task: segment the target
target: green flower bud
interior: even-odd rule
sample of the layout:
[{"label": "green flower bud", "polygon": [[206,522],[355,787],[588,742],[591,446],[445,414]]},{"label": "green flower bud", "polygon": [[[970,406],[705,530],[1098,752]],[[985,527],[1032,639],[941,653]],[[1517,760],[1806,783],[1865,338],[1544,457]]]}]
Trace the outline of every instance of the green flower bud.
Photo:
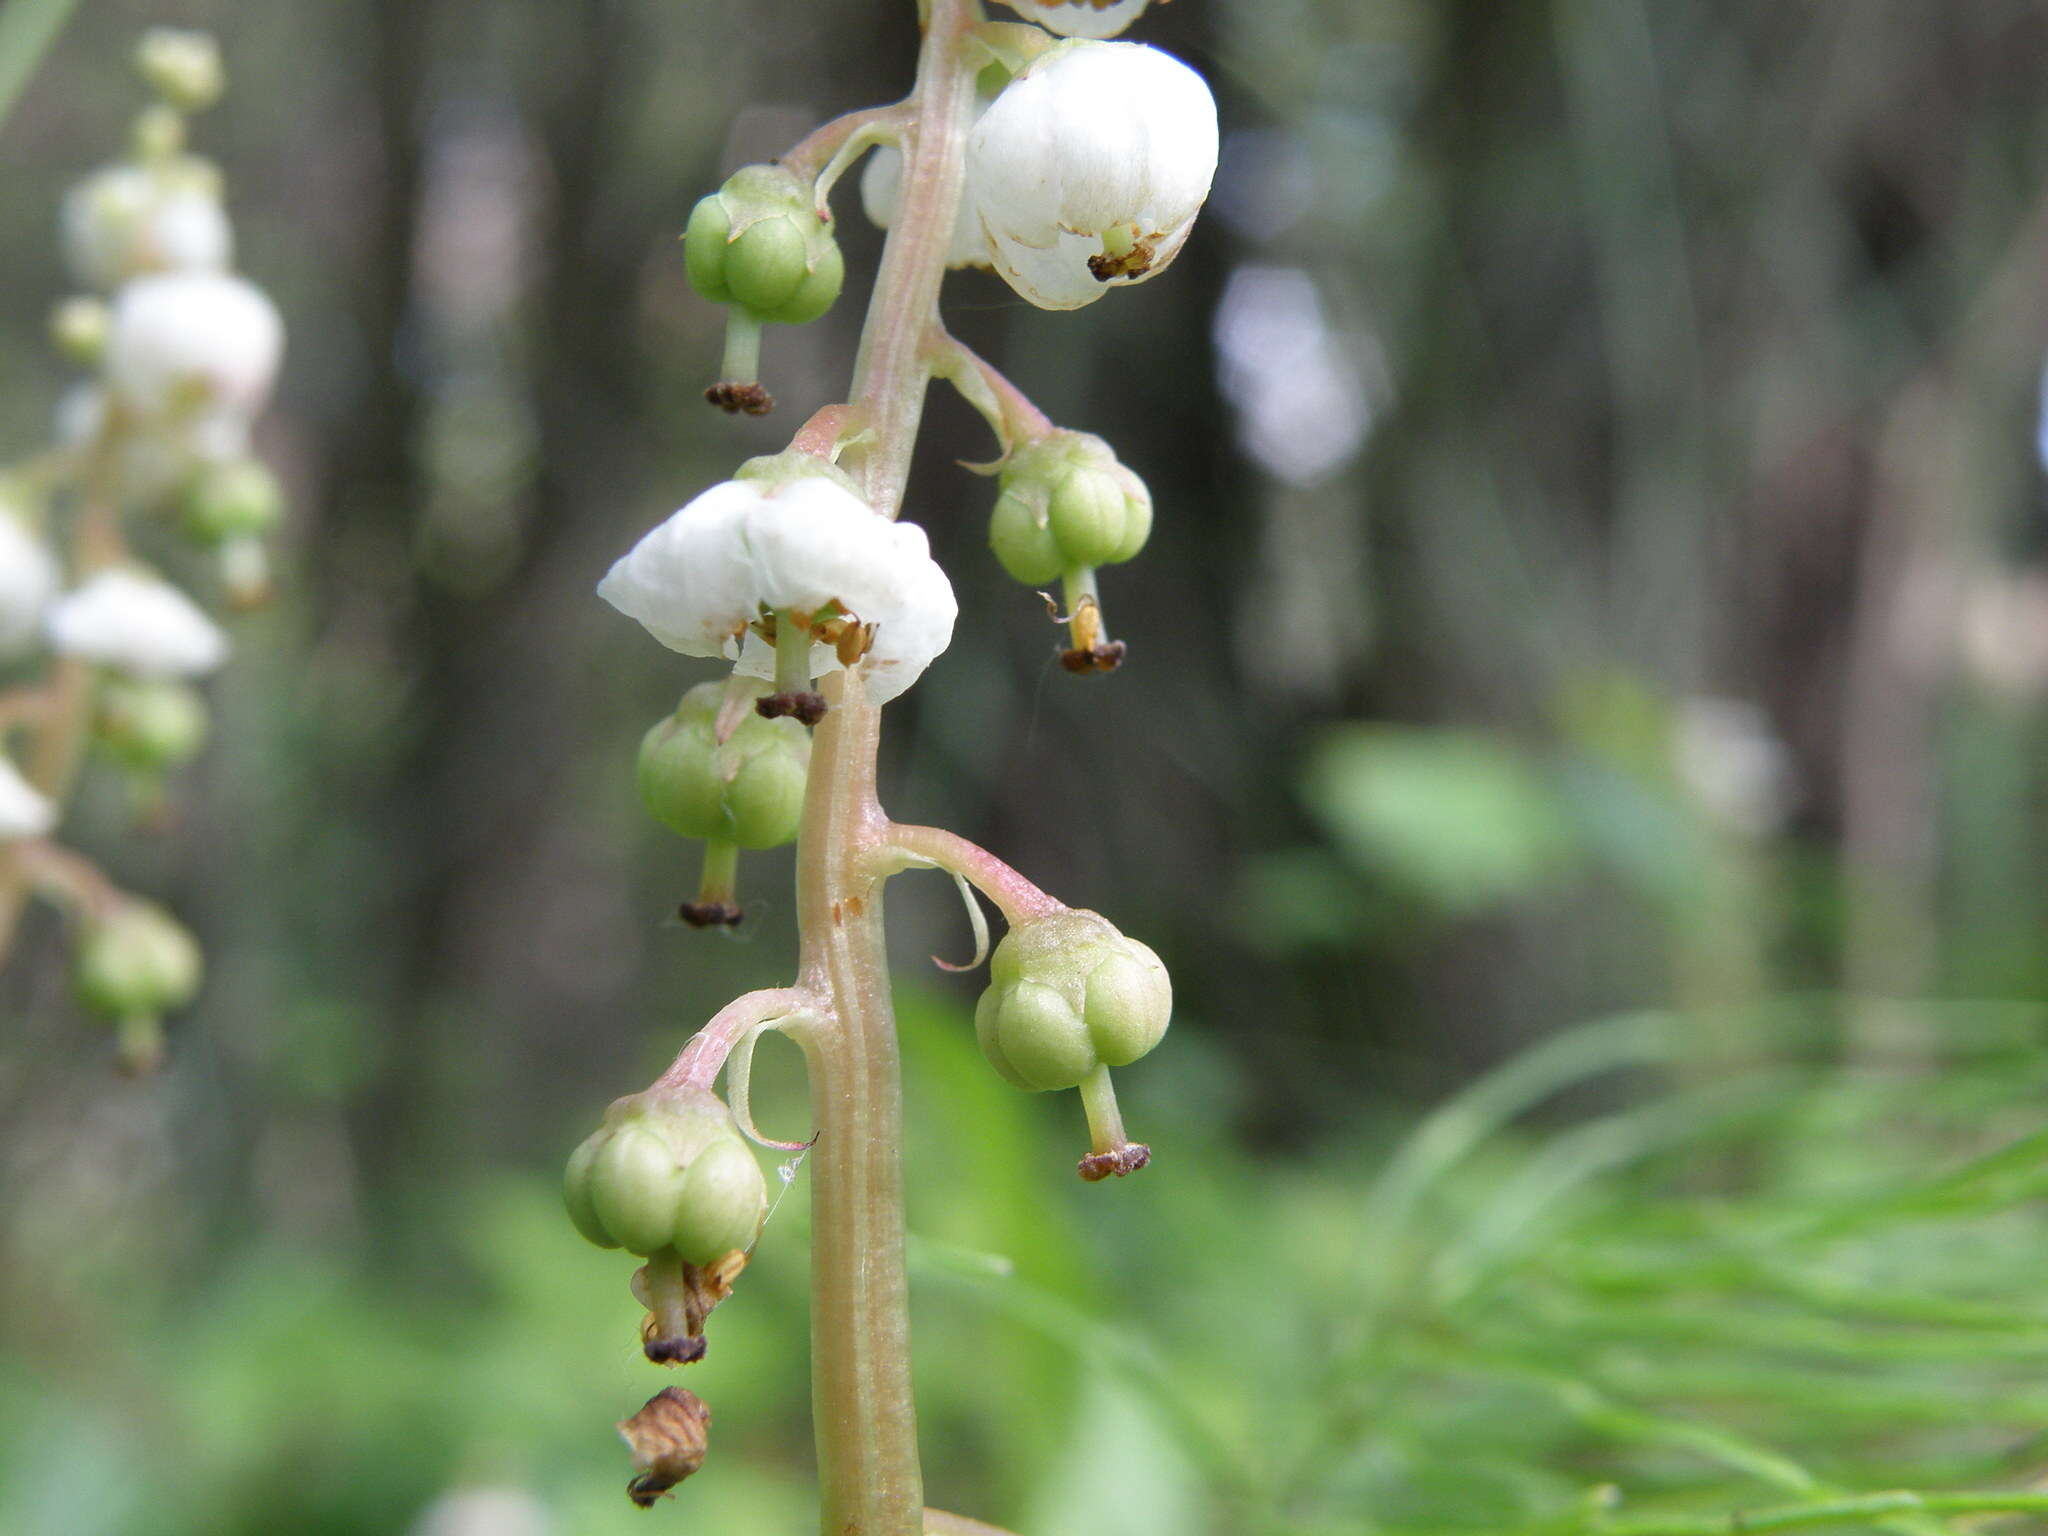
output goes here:
[{"label": "green flower bud", "polygon": [[80,939],[75,958],[74,984],[81,1002],[94,1011],[117,1019],[152,1018],[188,1004],[198,991],[204,964],[196,939],[163,909],[148,902],[126,901],[108,915],[92,920]]},{"label": "green flower bud", "polygon": [[1152,501],[1142,481],[1119,461],[1107,443],[1092,434],[1058,431],[1015,452],[1000,471],[1000,492],[991,525],[991,543],[1000,562],[1016,580],[1038,587],[1071,570],[1120,563],[1138,554],[1148,538],[1152,519]]},{"label": "green flower bud", "polygon": [[619,1099],[607,1110],[603,1126],[579,1147],[568,1163],[564,1186],[564,1203],[577,1230],[599,1247],[625,1249],[645,1257],[672,1250],[686,1263],[707,1266],[731,1251],[749,1247],[759,1235],[767,1210],[766,1180],[726,1106],[707,1090],[649,1091]]},{"label": "green flower bud", "polygon": [[206,32],[155,26],[144,33],[137,49],[136,64],[145,81],[172,107],[185,112],[202,111],[220,97],[225,83],[219,48],[214,38]]},{"label": "green flower bud", "polygon": [[186,684],[168,680],[131,679],[111,676],[102,684],[95,722],[95,741],[122,766],[144,773],[159,774],[189,762],[202,748],[208,732],[209,714],[206,702],[198,692]]},{"label": "green flower bud", "polygon": [[266,535],[274,531],[281,520],[285,496],[275,476],[260,460],[246,458],[209,466],[193,478],[183,496],[183,530],[198,543],[213,546]]},{"label": "green flower bud", "polygon": [[685,233],[685,263],[693,286],[709,301],[739,306],[760,321],[799,325],[822,316],[837,299],[845,272],[829,212],[821,217],[809,187],[797,176],[777,166],[746,166],[694,208]]},{"label": "green flower bud", "polygon": [[1037,1091],[1077,1087],[1097,1066],[1123,1066],[1138,1059],[1155,1047],[1167,1029],[1172,1007],[1171,983],[1163,964],[1148,946],[1126,937],[1099,914],[1082,910],[1063,910],[1018,925],[998,945],[990,961],[991,984],[976,1007],[976,1029],[983,1051],[1004,1078],[1022,1089]]},{"label": "green flower bud", "polygon": [[110,312],[106,303],[99,298],[81,295],[66,299],[52,312],[50,323],[51,338],[58,351],[69,360],[87,366],[96,365],[103,355],[110,325]]},{"label": "green flower bud", "polygon": [[724,683],[701,683],[686,694],[674,714],[656,723],[642,740],[636,773],[643,803],[658,820],[684,837],[723,840],[748,849],[770,849],[794,840],[801,819],[811,742],[810,734],[792,717],[768,719],[746,709],[725,742],[716,741],[716,721],[726,693]]}]

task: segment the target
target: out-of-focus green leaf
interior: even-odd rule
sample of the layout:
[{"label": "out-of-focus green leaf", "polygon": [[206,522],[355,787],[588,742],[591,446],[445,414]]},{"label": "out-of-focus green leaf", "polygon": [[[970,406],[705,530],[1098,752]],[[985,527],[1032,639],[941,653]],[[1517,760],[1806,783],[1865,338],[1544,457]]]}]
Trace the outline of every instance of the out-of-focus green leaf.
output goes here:
[{"label": "out-of-focus green leaf", "polygon": [[1362,871],[1426,897],[1453,915],[1471,914],[1535,890],[1571,869],[1577,852],[1568,820],[1551,785],[1530,758],[1506,743],[1469,733],[1359,724],[1330,730],[1316,746],[1304,777],[1308,806]]}]

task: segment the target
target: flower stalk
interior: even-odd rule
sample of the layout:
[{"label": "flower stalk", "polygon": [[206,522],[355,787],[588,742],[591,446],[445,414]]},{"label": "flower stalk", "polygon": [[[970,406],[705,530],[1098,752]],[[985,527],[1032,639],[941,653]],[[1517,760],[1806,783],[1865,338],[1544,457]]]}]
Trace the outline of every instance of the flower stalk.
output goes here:
[{"label": "flower stalk", "polygon": [[[987,23],[979,0],[919,0],[923,34],[914,89],[904,102],[828,122],[776,163],[742,168],[693,210],[685,244],[692,286],[742,319],[801,324],[829,306],[843,273],[827,201],[833,183],[871,146],[890,146],[871,215],[888,228],[846,401],[817,410],[782,453],[753,459],[644,536],[600,583],[599,594],[672,650],[730,663],[734,682],[701,685],[642,742],[641,795],[658,820],[706,845],[706,901],[731,897],[734,850],[797,842],[798,975],[795,986],[750,994],[714,1016],[644,1099],[680,1094],[764,1146],[811,1151],[813,1401],[824,1536],[914,1536],[995,1529],[925,1509],[912,1388],[903,1188],[900,1062],[882,928],[883,884],[908,867],[944,868],[961,883],[992,978],[975,1018],[984,1054],[1019,1089],[1080,1089],[1094,1135],[1083,1177],[1135,1172],[1150,1154],[1127,1138],[1107,1072],[1150,1051],[1167,1028],[1172,990],[1160,959],[1095,913],[1072,910],[993,855],[947,830],[892,823],[876,796],[881,707],[909,687],[950,641],[960,607],[916,520],[898,521],[927,390],[943,376],[985,415],[1003,447],[995,555],[1011,574],[1035,586],[1065,575],[1085,600],[1090,667],[1108,671],[1093,568],[1134,557],[1151,525],[1150,495],[1100,438],[1056,428],[1014,385],[944,331],[938,301],[948,265],[990,264],[994,247],[962,257],[987,219],[962,219],[986,65],[1015,74],[1055,44],[1037,29]],[[727,1176],[708,1161],[682,1171],[629,1125],[640,1099],[620,1100],[569,1166],[569,1214],[592,1242],[653,1254],[672,1219],[690,1233],[692,1205],[670,1206],[674,1181]],[[774,1027],[805,1052],[815,1135],[810,1143],[767,1142],[753,1129],[748,1104],[753,1043]],[[1107,58],[1101,102],[1144,123],[1159,102],[1129,104],[1113,76],[1186,69],[1133,49]],[[768,408],[754,352],[743,346],[710,398],[727,409]],[[1157,176],[1147,153],[1120,149],[1134,174],[1110,192],[1125,223],[1146,212]],[[1011,931],[993,951],[971,885],[1003,912]],[[785,740],[745,742],[747,701]],[[1201,133],[1178,170],[1208,182]],[[666,1272],[652,1258],[639,1286],[649,1304]],[[752,1247],[717,1258],[737,1274]],[[710,1091],[723,1070],[730,1110]]]}]

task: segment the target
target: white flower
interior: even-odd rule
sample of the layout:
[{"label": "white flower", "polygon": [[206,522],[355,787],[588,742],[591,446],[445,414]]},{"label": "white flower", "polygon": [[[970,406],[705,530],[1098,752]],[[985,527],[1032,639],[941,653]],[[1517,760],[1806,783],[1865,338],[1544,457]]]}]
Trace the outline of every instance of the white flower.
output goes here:
[{"label": "white flower", "polygon": [[59,652],[144,678],[198,677],[217,669],[227,656],[227,640],[218,627],[176,587],[143,569],[116,567],[97,572],[57,602],[48,619],[49,642]]},{"label": "white flower", "polygon": [[203,161],[180,159],[160,168],[127,163],[102,168],[70,191],[63,204],[62,226],[66,259],[77,282],[107,292],[138,276],[154,272],[226,270],[232,259],[232,229],[220,202],[217,173]]},{"label": "white flower", "polygon": [[1062,36],[1101,39],[1111,38],[1120,34],[1144,12],[1150,0],[1005,0],[1013,9],[1027,18]]},{"label": "white flower", "polygon": [[58,588],[59,572],[56,560],[42,540],[0,502],[0,656],[11,656],[23,650],[40,632],[43,614]]},{"label": "white flower", "polygon": [[[203,466],[233,462],[248,455],[250,427],[247,416],[238,409],[215,407],[192,414],[132,422],[122,433],[118,445],[119,489],[124,496],[143,503],[159,502],[179,489]],[[59,446],[77,451],[89,448],[105,426],[106,392],[97,385],[80,382],[60,397],[55,413],[53,434]]]},{"label": "white flower", "polygon": [[973,129],[969,143],[968,188],[997,270],[1026,299],[1044,309],[1073,309],[1092,302],[1110,286],[1139,282],[1165,268],[1179,252],[1209,191],[1217,162],[1218,132],[1214,101],[1199,75],[1165,53],[1141,44],[1077,41],[1057,44],[1035,59],[1004,89]]},{"label": "white flower", "polygon": [[50,831],[55,822],[55,810],[50,800],[28,783],[9,758],[0,754],[0,841],[40,836]]},{"label": "white flower", "polygon": [[258,288],[238,277],[212,273],[189,272],[143,277],[123,287],[115,301],[107,354],[108,385],[124,406],[146,417],[219,408],[251,417],[261,407],[275,376],[283,345],[282,323],[274,306]]},{"label": "white flower", "polygon": [[[896,146],[884,145],[874,149],[863,168],[859,189],[863,209],[870,222],[884,231],[893,226],[899,202],[904,156]],[[971,198],[963,196],[948,245],[947,266],[954,268],[990,265],[990,255]]]},{"label": "white flower", "polygon": [[[950,582],[930,556],[922,528],[881,518],[852,492],[822,475],[790,479],[729,481],[710,488],[648,534],[614,566],[598,587],[599,596],[644,625],[661,643],[684,654],[735,659],[742,674],[773,677],[774,650],[748,627],[767,609],[814,613],[831,603],[874,630],[873,646],[858,663],[869,700],[881,703],[906,690],[950,641],[957,608]],[[833,646],[813,645],[809,665],[812,677],[840,669]]]}]

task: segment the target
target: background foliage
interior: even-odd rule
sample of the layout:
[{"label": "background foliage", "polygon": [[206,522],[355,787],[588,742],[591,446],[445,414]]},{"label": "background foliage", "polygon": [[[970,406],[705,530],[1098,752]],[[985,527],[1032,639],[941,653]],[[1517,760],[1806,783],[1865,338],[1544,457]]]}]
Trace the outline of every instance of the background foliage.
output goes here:
[{"label": "background foliage", "polygon": [[[1877,6],[1714,0],[1178,0],[1141,28],[1215,82],[1227,139],[1213,210],[1171,277],[1070,316],[1041,315],[975,274],[948,289],[962,330],[1064,423],[1106,434],[1159,499],[1154,546],[1105,588],[1132,663],[1114,679],[1068,679],[1040,607],[986,558],[980,424],[942,396],[911,492],[970,622],[893,719],[884,795],[898,815],[953,824],[1160,949],[1181,999],[1172,1042],[1119,1086],[1155,1166],[1109,1189],[1077,1184],[1078,1109],[1005,1089],[970,1043],[971,987],[923,967],[968,943],[943,881],[898,885],[921,1381],[932,1500],[1042,1536],[1723,1529],[1729,1511],[1891,1489],[2025,1489],[2042,1471],[2045,1233],[2042,700],[2048,684],[2038,386],[2048,342],[2048,21],[2026,0]],[[33,930],[0,999],[0,1530],[32,1533],[799,1531],[809,1522],[802,1198],[782,1206],[694,1384],[716,1411],[712,1461],[672,1508],[636,1515],[611,1425],[651,1391],[620,1261],[578,1243],[555,1205],[559,1163],[610,1097],[644,1081],[718,1001],[781,976],[791,941],[785,854],[749,869],[750,929],[728,944],[663,923],[695,872],[632,800],[637,735],[693,678],[589,594],[635,534],[842,389],[860,305],[768,341],[777,418],[737,425],[702,408],[721,316],[689,294],[673,240],[698,193],[833,112],[896,95],[911,65],[912,7],[769,0],[99,0],[81,7],[2,129],[0,443],[34,447],[62,382],[38,338],[58,274],[53,209],[126,122],[129,39],[152,21],[217,28],[233,85],[199,137],[228,167],[244,255],[293,327],[283,404],[265,428],[297,501],[285,601],[240,629],[218,740],[177,827],[136,841],[112,792],[83,805],[80,837],[136,888],[170,893],[208,942],[213,979],[157,1082],[116,1081]],[[796,1064],[769,1048],[764,1123],[801,1131]],[[1837,1529],[1958,1531],[1982,1518],[1881,1511]],[[878,246],[849,200],[840,226],[856,274]]]}]

